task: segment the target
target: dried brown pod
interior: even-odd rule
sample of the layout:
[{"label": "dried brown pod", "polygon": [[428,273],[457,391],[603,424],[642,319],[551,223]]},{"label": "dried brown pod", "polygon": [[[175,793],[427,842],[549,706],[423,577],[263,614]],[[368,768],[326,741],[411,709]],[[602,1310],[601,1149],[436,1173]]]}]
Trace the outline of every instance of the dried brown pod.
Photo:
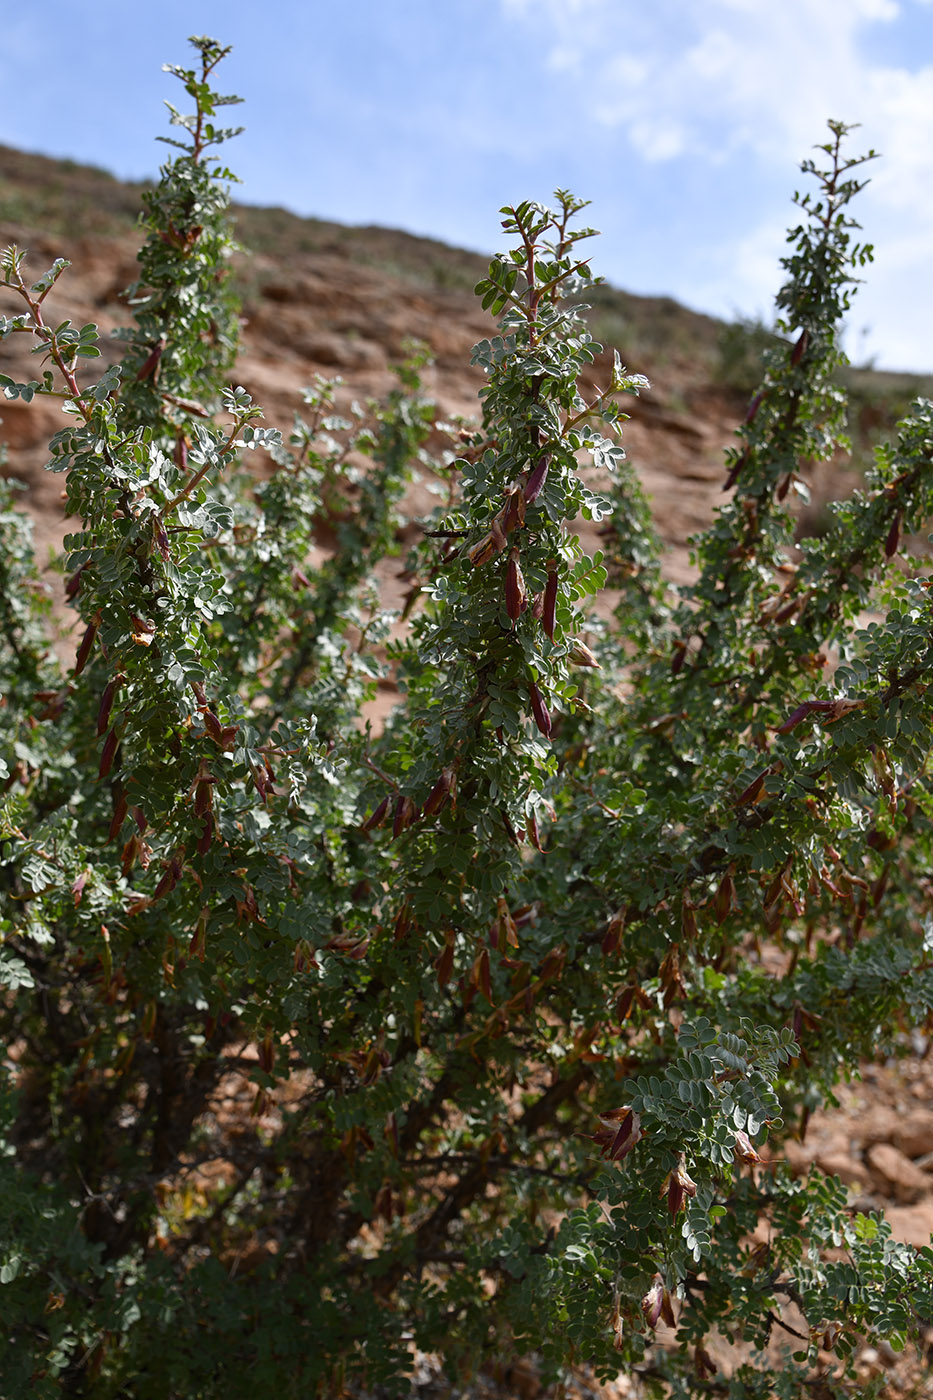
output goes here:
[{"label": "dried brown pod", "polygon": [[545,454],[539,460],[529,475],[524,488],[524,498],[527,504],[531,504],[536,500],[544,485],[551,459],[550,454]]},{"label": "dried brown pod", "polygon": [[552,722],[550,712],[538,687],[535,683],[531,682],[528,687],[534,721],[537,727],[544,737],[549,738],[552,731]]},{"label": "dried brown pod", "polygon": [[524,610],[527,603],[527,596],[524,579],[519,560],[519,549],[517,545],[513,545],[510,551],[506,572],[505,587],[506,610],[509,617],[512,621],[516,621]]}]

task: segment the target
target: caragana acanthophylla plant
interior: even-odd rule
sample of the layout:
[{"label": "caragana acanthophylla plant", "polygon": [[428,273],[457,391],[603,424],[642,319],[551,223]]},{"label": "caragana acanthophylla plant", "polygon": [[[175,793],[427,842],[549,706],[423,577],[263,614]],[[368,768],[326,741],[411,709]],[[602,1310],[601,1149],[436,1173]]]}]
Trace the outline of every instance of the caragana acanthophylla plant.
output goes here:
[{"label": "caragana acanthophylla plant", "polygon": [[[227,50],[196,37],[196,67],[175,69],[196,112],[172,113],[180,148],[145,201],[143,247],[123,361],[95,379],[96,327],[55,322],[57,264],[38,280],[17,248],[3,255],[4,335],[32,342],[41,378],[0,381],[6,397],[57,396],[64,412],[48,466],[63,474],[70,517],[64,593],[78,617],[74,663],[62,665],[23,515],[3,501],[2,620],[4,1077],[0,1372],[4,1396],[169,1400],[409,1392],[416,1349],[439,1353],[451,1378],[531,1352],[549,1382],[574,1365],[637,1376],[645,1394],[745,1398],[865,1395],[850,1373],[855,1344],[869,1333],[898,1346],[933,1314],[933,1252],[895,1244],[882,1217],[856,1211],[838,1179],[790,1174],[780,1146],[860,1063],[928,1022],[933,1004],[929,739],[933,707],[930,596],[901,547],[933,506],[933,408],[919,401],[862,490],[835,508],[824,536],[795,545],[788,494],[845,443],[838,328],[866,249],[847,210],[860,185],[840,122],[804,168],[816,190],[800,197],[779,302],[781,335],[726,463],[728,499],[696,546],[696,583],[678,590],[663,584],[647,507],[619,443],[624,401],[645,383],[616,364],[605,388],[593,392],[595,346],[578,304],[591,277],[572,196],[504,210],[508,246],[476,290],[502,324],[473,354],[485,374],[481,429],[462,433],[449,495],[406,563],[410,609],[394,631],[371,582],[375,565],[398,549],[399,501],[435,422],[412,359],[389,398],[342,417],[324,383],[285,442],[231,377],[238,322],[228,282],[227,171],[217,162],[213,71]],[[387,648],[403,699],[380,734],[361,722]],[[573,529],[579,517],[603,522],[604,555],[588,559]],[[608,582],[616,609],[598,624],[586,608]],[[265,473],[243,471],[244,447],[268,453]],[[253,1108],[233,1102],[240,1074],[254,1084]],[[311,545],[324,527],[335,544],[322,563]]]}]

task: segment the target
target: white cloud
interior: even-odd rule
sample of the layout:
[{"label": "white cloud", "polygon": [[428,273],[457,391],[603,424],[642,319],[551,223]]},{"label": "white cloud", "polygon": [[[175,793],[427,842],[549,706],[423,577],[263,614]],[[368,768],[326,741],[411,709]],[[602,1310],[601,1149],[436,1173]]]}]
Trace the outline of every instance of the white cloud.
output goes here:
[{"label": "white cloud", "polygon": [[[691,130],[690,150],[698,156],[712,157],[723,138],[752,147],[758,156],[773,159],[799,151],[820,128],[826,115],[849,112],[858,100],[864,74],[854,43],[867,20],[880,18],[875,0],[800,0],[792,7],[733,0],[709,0],[698,23],[696,10],[671,2],[654,13],[663,16],[628,51],[640,65],[640,78],[618,84],[615,63],[592,56],[588,78],[599,120],[619,127],[639,150],[638,131],[660,119],[681,121]],[[629,72],[636,71],[629,57]]]},{"label": "white cloud", "polygon": [[[810,142],[828,114],[858,121],[866,106],[866,90],[875,71],[860,49],[872,26],[896,21],[901,11],[895,0],[794,0],[793,4],[775,5],[772,0],[707,0],[701,8],[692,0],[657,0],[650,13],[627,0],[499,0],[506,13],[554,36],[547,62],[553,70],[579,75],[582,96],[594,118],[606,126],[618,127],[639,151],[645,142],[654,150],[658,128],[689,133],[688,146],[693,153],[711,159],[728,130],[728,140],[752,146],[759,155],[772,158],[788,152],[793,157]],[[683,144],[667,139],[668,159],[682,154]]]},{"label": "white cloud", "polygon": [[689,139],[685,128],[675,121],[646,117],[634,119],[630,127],[630,138],[633,145],[646,161],[652,162],[670,160],[683,154],[689,147]]},{"label": "white cloud", "polygon": [[[782,4],[759,0],[656,0],[651,9],[623,0],[501,0],[514,15],[526,15],[538,30],[552,36],[550,66],[575,79],[579,111],[607,134],[615,132],[633,157],[653,167],[668,161],[680,174],[685,159],[715,182],[717,169],[737,160],[750,167],[756,189],[787,190],[799,160],[826,136],[827,117],[863,125],[851,140],[852,152],[875,146],[884,158],[863,172],[872,182],[854,211],[882,252],[860,306],[871,309],[876,347],[889,363],[907,364],[906,353],[916,354],[924,328],[933,321],[933,280],[928,269],[933,238],[933,66],[919,67],[923,44],[901,43],[902,60],[891,59],[897,44],[877,45],[877,38],[897,38],[900,25],[928,26],[929,0],[797,0]],[[781,241],[761,224],[761,208],[736,209],[730,245],[716,247],[708,261],[708,276],[690,300],[726,311],[726,301],[753,311],[764,305],[780,278],[771,255]],[[933,366],[933,335],[919,363]],[[900,326],[885,329],[887,307]]]}]

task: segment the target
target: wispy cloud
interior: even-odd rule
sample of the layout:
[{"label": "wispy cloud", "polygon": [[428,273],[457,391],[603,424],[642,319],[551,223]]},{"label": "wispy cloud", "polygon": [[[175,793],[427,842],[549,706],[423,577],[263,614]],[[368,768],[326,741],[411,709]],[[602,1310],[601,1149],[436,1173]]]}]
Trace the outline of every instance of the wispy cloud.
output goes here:
[{"label": "wispy cloud", "polygon": [[548,29],[554,36],[548,59],[551,68],[576,75],[585,88],[591,113],[602,124],[619,128],[638,152],[650,159],[669,159],[686,152],[713,161],[742,146],[769,157],[800,150],[829,113],[858,120],[856,109],[865,109],[865,80],[874,70],[861,45],[870,27],[895,21],[901,12],[894,0],[797,0],[791,5],[775,5],[758,0],[708,0],[700,7],[691,0],[659,0],[649,11],[607,0],[501,0],[507,12],[541,25],[544,10]]},{"label": "wispy cloud", "polygon": [[[823,132],[827,116],[862,124],[853,148],[876,147],[885,158],[868,172],[872,183],[857,212],[882,251],[857,315],[882,327],[887,310],[903,322],[899,346],[877,340],[887,359],[930,363],[929,253],[933,236],[933,66],[919,66],[924,47],[894,46],[888,40],[918,16],[929,33],[930,0],[800,0],[779,6],[763,0],[657,0],[650,9],[612,0],[500,0],[507,14],[547,28],[552,37],[547,66],[576,83],[579,101],[595,124],[616,133],[631,159],[653,166],[669,164],[674,180],[686,162],[708,171],[713,182],[718,168],[742,162],[755,173],[756,188],[783,180]],[[734,211],[727,247],[718,246],[695,298],[708,305],[765,306],[779,279],[770,257],[781,249],[780,236],[757,208]]]}]

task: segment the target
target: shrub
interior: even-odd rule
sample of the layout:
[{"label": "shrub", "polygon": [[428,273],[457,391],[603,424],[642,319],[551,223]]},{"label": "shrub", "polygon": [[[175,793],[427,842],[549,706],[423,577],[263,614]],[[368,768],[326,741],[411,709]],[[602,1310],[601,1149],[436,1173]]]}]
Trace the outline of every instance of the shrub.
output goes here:
[{"label": "shrub", "polygon": [[[933,1253],[895,1244],[882,1217],[854,1211],[839,1180],[788,1173],[780,1145],[866,1056],[892,1049],[933,1007],[929,752],[933,665],[927,584],[897,564],[901,537],[930,513],[933,408],[918,401],[863,492],[835,508],[829,531],[794,554],[787,493],[844,442],[837,328],[866,250],[847,211],[860,186],[841,123],[805,167],[817,191],[801,197],[763,383],[726,458],[730,497],[696,547],[697,582],[677,591],[662,583],[648,511],[619,444],[624,402],[643,382],[616,363],[607,387],[585,402],[577,383],[598,352],[577,305],[591,279],[574,197],[503,210],[508,246],[476,290],[502,324],[473,354],[486,376],[481,430],[463,434],[450,497],[407,562],[413,607],[394,634],[370,579],[397,542],[397,505],[434,422],[412,361],[387,401],[343,418],[322,384],[285,443],[241,388],[227,387],[238,327],[226,280],[225,170],[209,152],[221,140],[212,75],[225,50],[197,37],[198,67],[174,70],[195,107],[143,215],[147,233],[124,362],[96,380],[78,365],[98,354],[96,329],[46,319],[63,262],[33,282],[18,249],[3,255],[2,283],[19,307],[0,331],[33,338],[42,379],[0,382],[7,396],[60,395],[68,421],[49,449],[80,528],[67,539],[66,597],[80,618],[75,664],[58,663],[23,517],[4,502],[2,572],[2,1014],[11,1056],[4,1081],[1,1215],[4,1394],[130,1398],[336,1394],[344,1383],[404,1395],[415,1347],[441,1351],[451,1375],[515,1353],[536,1352],[550,1381],[575,1360],[608,1377],[627,1369],[658,1395],[748,1397],[852,1394],[852,1349],[869,1331],[897,1347],[930,1312]],[[380,733],[360,722],[387,646],[403,700]],[[604,521],[605,552],[587,558],[571,522]],[[586,616],[588,601],[608,582],[618,598],[611,622]],[[261,483],[239,470],[244,448],[269,453],[272,471]],[[322,526],[336,546],[318,567],[308,561]],[[231,1103],[239,1073],[254,1085],[252,1108]],[[660,1321],[679,1329],[668,1346],[655,1345]]]}]

